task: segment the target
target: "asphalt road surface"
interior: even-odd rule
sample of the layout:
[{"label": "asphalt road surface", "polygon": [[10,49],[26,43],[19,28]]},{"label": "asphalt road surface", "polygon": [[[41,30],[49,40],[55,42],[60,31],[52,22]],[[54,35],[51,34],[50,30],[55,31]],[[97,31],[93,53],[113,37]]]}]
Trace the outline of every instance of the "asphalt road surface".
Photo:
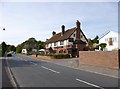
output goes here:
[{"label": "asphalt road surface", "polygon": [[14,86],[12,86],[10,78],[8,72],[7,67],[8,67],[6,63],[6,59],[5,61],[6,57],[0,57],[0,88],[4,89],[5,88],[12,88]]},{"label": "asphalt road surface", "polygon": [[2,57],[0,57],[0,88],[2,88]]},{"label": "asphalt road surface", "polygon": [[[12,57],[7,58],[7,60],[16,80],[20,87],[91,87],[97,89],[110,89],[110,87],[114,87],[118,87],[118,79],[116,78],[111,77],[97,74],[92,73],[84,71],[74,69],[63,66],[58,65],[50,62],[46,62],[41,60],[37,60],[36,58],[28,57],[16,54]],[[115,88],[117,89],[119,88]]]}]

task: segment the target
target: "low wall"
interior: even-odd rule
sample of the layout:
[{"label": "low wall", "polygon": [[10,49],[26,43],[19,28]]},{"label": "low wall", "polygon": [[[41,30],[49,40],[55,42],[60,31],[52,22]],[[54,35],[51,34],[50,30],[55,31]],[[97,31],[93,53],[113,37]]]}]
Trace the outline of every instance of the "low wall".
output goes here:
[{"label": "low wall", "polygon": [[105,67],[109,68],[118,69],[119,68],[119,64],[118,51],[79,51],[79,59],[80,57],[79,62],[81,64],[85,64],[97,66]]}]

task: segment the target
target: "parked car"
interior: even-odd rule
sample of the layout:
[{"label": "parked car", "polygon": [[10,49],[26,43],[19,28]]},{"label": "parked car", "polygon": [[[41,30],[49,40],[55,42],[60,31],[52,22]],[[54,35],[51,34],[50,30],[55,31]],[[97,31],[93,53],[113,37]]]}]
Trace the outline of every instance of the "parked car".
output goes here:
[{"label": "parked car", "polygon": [[8,52],[7,55],[7,57],[12,57],[12,52]]},{"label": "parked car", "polygon": [[8,52],[7,57],[12,57],[12,55],[13,54],[9,53]]}]

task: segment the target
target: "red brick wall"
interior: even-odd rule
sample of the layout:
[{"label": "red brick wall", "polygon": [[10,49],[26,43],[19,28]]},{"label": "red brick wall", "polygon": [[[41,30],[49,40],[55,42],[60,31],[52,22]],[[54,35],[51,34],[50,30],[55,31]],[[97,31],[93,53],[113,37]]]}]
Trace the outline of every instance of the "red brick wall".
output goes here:
[{"label": "red brick wall", "polygon": [[110,68],[118,69],[119,67],[118,52],[119,51],[79,51],[79,59],[80,57],[79,62],[81,64],[85,64],[98,66]]}]

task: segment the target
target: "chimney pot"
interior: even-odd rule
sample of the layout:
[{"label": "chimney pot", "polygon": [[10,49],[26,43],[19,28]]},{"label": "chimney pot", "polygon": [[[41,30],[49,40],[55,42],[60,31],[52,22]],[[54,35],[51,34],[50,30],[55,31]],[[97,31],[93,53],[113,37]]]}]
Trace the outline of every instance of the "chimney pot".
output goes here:
[{"label": "chimney pot", "polygon": [[81,22],[80,24],[79,20],[77,20],[76,25],[76,26],[79,30],[80,28]]},{"label": "chimney pot", "polygon": [[53,37],[56,33],[54,30],[52,33]]}]

